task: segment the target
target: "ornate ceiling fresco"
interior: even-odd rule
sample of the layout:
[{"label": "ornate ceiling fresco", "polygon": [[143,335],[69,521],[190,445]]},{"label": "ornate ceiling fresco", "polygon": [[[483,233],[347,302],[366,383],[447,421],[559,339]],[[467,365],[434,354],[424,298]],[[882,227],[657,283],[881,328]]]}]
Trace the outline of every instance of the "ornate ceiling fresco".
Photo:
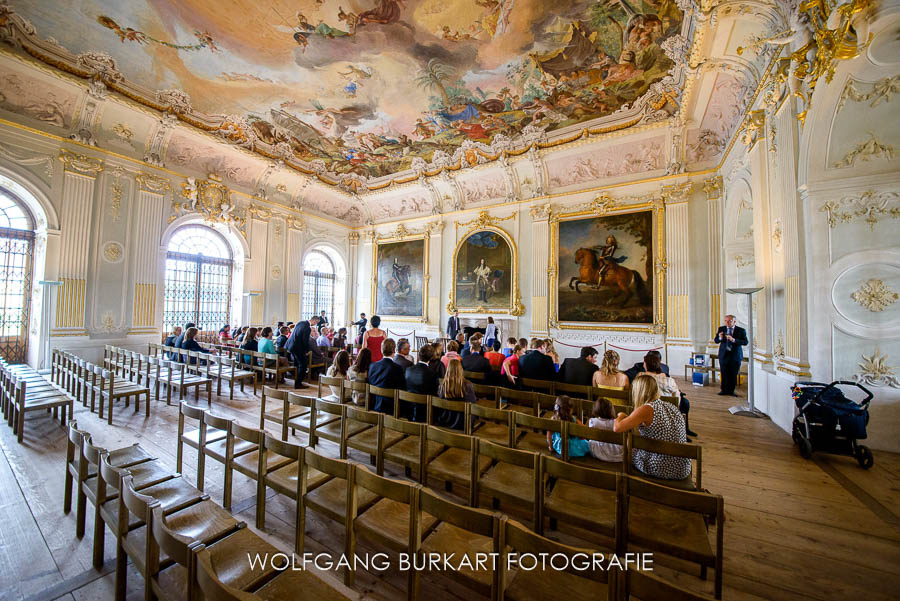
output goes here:
[{"label": "ornate ceiling fresco", "polygon": [[123,79],[133,86],[134,96],[149,105],[168,107],[187,121],[238,144],[325,175],[335,184],[350,174],[365,184],[428,163],[438,167],[495,158],[499,151],[527,147],[532,141],[555,141],[586,126],[602,126],[609,131],[674,114],[683,78],[671,56],[685,49],[689,30],[681,6],[690,7],[690,0],[627,0],[548,2],[544,0],[358,0],[248,3],[238,1],[182,0],[139,3],[110,0],[41,2],[10,0],[9,7],[32,24],[39,36],[51,38],[70,53],[112,58]]}]

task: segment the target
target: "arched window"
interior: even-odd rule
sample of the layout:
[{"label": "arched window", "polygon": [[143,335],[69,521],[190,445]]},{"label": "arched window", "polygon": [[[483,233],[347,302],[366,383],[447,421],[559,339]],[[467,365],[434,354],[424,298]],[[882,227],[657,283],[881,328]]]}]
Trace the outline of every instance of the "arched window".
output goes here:
[{"label": "arched window", "polygon": [[34,238],[34,221],[26,209],[13,194],[0,187],[0,353],[9,363],[24,363],[27,357],[27,334],[31,301],[32,271],[32,262]]},{"label": "arched window", "polygon": [[233,259],[229,246],[225,239],[210,227],[199,225],[188,225],[178,229],[173,233],[167,248],[164,318],[164,326],[168,332],[176,326],[182,326],[189,321],[195,323],[205,332],[217,332],[222,325],[229,322]]},{"label": "arched window", "polygon": [[312,250],[307,255],[304,261],[304,273],[303,296],[301,319],[306,319],[313,315],[318,315],[322,310],[326,311],[326,315],[334,324],[335,293],[336,275],[334,262],[325,253],[319,250]]}]

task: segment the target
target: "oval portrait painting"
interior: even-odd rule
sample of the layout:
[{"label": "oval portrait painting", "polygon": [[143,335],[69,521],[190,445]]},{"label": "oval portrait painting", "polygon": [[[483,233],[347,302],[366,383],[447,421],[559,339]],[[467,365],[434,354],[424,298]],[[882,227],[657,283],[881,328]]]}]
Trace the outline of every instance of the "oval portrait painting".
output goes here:
[{"label": "oval portrait painting", "polygon": [[456,304],[460,309],[479,310],[509,310],[513,285],[513,252],[506,238],[495,231],[481,230],[469,234],[459,245],[456,256],[455,299]]}]

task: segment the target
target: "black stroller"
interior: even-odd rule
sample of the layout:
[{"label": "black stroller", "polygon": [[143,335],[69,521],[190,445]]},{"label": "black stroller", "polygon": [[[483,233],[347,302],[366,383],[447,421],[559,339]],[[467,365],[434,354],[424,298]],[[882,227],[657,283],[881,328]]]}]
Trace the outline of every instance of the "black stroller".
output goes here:
[{"label": "black stroller", "polygon": [[[866,445],[861,445],[856,441],[867,438],[866,426],[869,420],[868,406],[873,397],[872,393],[859,383],[848,381],[835,381],[829,384],[814,382],[796,382],[792,388],[793,400],[801,413],[793,419],[792,437],[804,458],[809,459],[814,451],[853,456],[864,470],[870,468],[874,462],[871,450]],[[846,397],[840,389],[842,385],[859,387],[867,397],[858,403]]]}]

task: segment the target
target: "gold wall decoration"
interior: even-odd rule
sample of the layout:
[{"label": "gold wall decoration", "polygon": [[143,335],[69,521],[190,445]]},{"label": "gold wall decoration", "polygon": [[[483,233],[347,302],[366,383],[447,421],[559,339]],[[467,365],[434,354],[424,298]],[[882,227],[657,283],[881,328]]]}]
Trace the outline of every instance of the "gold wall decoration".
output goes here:
[{"label": "gold wall decoration", "polygon": [[840,169],[854,166],[857,160],[866,162],[874,158],[881,158],[887,160],[893,160],[895,149],[892,145],[879,141],[876,137],[875,133],[870,131],[868,138],[858,143],[840,160],[833,163],[832,167]]},{"label": "gold wall decoration", "polygon": [[281,278],[282,272],[280,267],[276,265],[272,267],[271,271],[271,275],[272,279],[277,280]]},{"label": "gold wall decoration", "polygon": [[871,354],[867,356],[863,353],[862,360],[858,365],[859,371],[853,375],[853,379],[860,384],[876,387],[881,387],[900,388],[900,381],[894,372],[895,367],[887,364],[888,359],[887,355],[882,354],[876,345]]},{"label": "gold wall decoration", "polygon": [[[403,224],[399,224],[392,233],[380,236],[370,231],[370,237],[373,242],[372,312],[392,321],[428,322],[428,293],[430,278],[429,268],[430,262],[430,232],[426,229],[418,233],[409,231]],[[417,276],[421,276],[421,291],[417,290]],[[414,302],[420,291],[421,303]],[[405,261],[409,260],[415,263],[400,263],[401,258]],[[411,294],[413,298],[413,302],[408,301]]]},{"label": "gold wall decoration", "polygon": [[[448,312],[458,311],[462,313],[523,315],[524,311],[518,281],[518,250],[512,235],[496,223],[512,219],[514,215],[503,218],[493,218],[488,216],[486,211],[481,211],[477,219],[455,225],[469,227],[457,242],[452,256],[451,271],[451,287],[447,308]],[[490,268],[490,273],[469,277],[468,268],[468,254],[476,241],[483,242],[488,239],[500,251],[492,253],[494,265],[478,266],[474,269]],[[465,251],[465,273],[460,275],[459,270],[463,251]],[[504,290],[508,286],[508,295],[505,301],[502,300]],[[463,287],[467,292],[466,296],[461,293]],[[499,304],[494,300],[495,296],[501,300]],[[483,282],[483,288],[479,288],[479,282]],[[491,299],[486,298],[490,293]],[[505,245],[505,250],[500,245]]]},{"label": "gold wall decoration", "polygon": [[722,189],[723,179],[721,175],[713,177],[704,180],[703,186],[708,200],[720,199],[722,195]]},{"label": "gold wall decoration", "polygon": [[124,256],[124,248],[119,242],[109,242],[103,246],[103,254],[104,258],[107,262],[114,263],[120,262]]},{"label": "gold wall decoration", "polygon": [[[551,220],[550,261],[550,325],[555,328],[570,329],[642,332],[661,334],[666,332],[666,270],[667,264],[665,234],[665,197],[653,194],[637,198],[613,199],[607,195],[602,194],[573,212],[554,215]],[[651,240],[648,252],[652,253],[648,276],[648,280],[652,285],[652,323],[582,322],[560,320],[559,292],[560,224],[592,217],[602,217],[642,212],[651,211]]]},{"label": "gold wall decoration", "polygon": [[851,294],[851,298],[862,307],[872,312],[882,312],[888,307],[897,301],[900,295],[887,286],[882,279],[875,278],[871,278]]},{"label": "gold wall decoration", "polygon": [[134,300],[133,327],[150,327],[154,325],[155,306],[156,296],[156,284],[150,283],[135,283]]},{"label": "gold wall decoration", "polygon": [[163,195],[171,189],[171,183],[167,178],[161,177],[154,174],[141,172],[135,178],[141,190],[157,194]]},{"label": "gold wall decoration", "polygon": [[[220,223],[233,225],[242,231],[246,225],[246,219],[234,213],[236,207],[231,198],[231,193],[228,187],[222,183],[220,178],[214,174],[210,174],[206,180],[198,180],[189,176],[186,181],[182,183],[180,196],[185,200],[181,202],[173,202],[173,208],[176,214],[175,219],[183,212],[200,214],[208,223]],[[246,212],[251,214],[253,205]],[[170,217],[169,223],[175,220]]]},{"label": "gold wall decoration", "polygon": [[900,217],[900,206],[891,206],[900,196],[897,192],[879,192],[869,189],[858,195],[845,197],[837,201],[829,200],[822,205],[819,211],[827,213],[830,228],[834,228],[840,223],[849,223],[858,217],[862,217],[872,231],[882,217],[889,217],[896,218]]},{"label": "gold wall decoration", "polygon": [[118,222],[120,217],[120,213],[123,196],[123,188],[121,182],[121,177],[124,173],[124,170],[121,166],[117,165],[111,169],[110,173],[113,175],[114,179],[111,186],[110,212],[114,222]]},{"label": "gold wall decoration", "polygon": [[735,266],[739,269],[746,266],[752,265],[754,261],[752,255],[748,258],[741,254],[736,254],[733,258],[735,262]]},{"label": "gold wall decoration", "polygon": [[90,177],[96,177],[103,169],[103,161],[86,155],[75,153],[65,149],[61,149],[59,157],[64,166],[64,171]]},{"label": "gold wall decoration", "polygon": [[754,110],[748,114],[744,124],[744,129],[741,135],[741,140],[749,149],[760,139],[760,135],[765,126],[765,112],[762,110]]},{"label": "gold wall decoration", "polygon": [[285,221],[289,229],[301,231],[305,230],[307,226],[305,221],[301,218],[290,215],[285,216]]},{"label": "gold wall decoration", "polygon": [[548,202],[546,203],[533,205],[529,210],[530,216],[536,221],[547,220],[552,216],[553,212],[552,204]]}]

